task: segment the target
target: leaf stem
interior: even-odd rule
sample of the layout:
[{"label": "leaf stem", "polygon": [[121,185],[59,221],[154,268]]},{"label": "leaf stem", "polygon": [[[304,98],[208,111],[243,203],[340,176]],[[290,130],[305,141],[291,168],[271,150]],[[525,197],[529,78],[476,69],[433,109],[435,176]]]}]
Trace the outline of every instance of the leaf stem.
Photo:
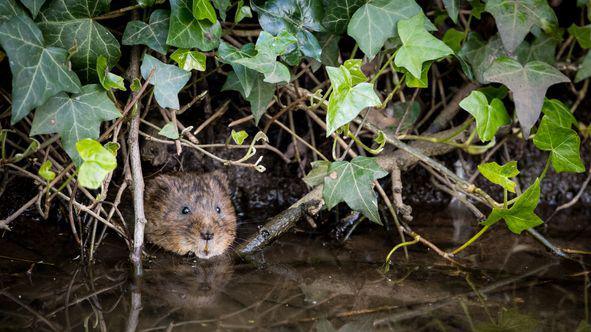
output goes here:
[{"label": "leaf stem", "polygon": [[508,206],[508,190],[506,189],[504,189],[503,204],[503,206],[506,210]]},{"label": "leaf stem", "polygon": [[394,51],[388,59],[386,63],[383,65],[369,83],[374,84],[381,75],[394,59],[397,53],[397,51]]},{"label": "leaf stem", "polygon": [[453,251],[451,253],[455,255],[460,252],[469,246],[484,234],[490,227],[490,225],[485,225],[482,229],[466,242],[461,246]]},{"label": "leaf stem", "polygon": [[404,247],[418,243],[420,239],[420,235],[415,235],[413,240],[412,241],[408,241],[397,244],[389,253],[386,258],[386,264],[385,271],[388,272],[389,270],[389,265],[391,258],[395,251],[402,247]]},{"label": "leaf stem", "polygon": [[540,176],[540,181],[543,180],[549,168],[551,161],[551,159],[552,155],[550,154],[547,159],[545,166]]}]

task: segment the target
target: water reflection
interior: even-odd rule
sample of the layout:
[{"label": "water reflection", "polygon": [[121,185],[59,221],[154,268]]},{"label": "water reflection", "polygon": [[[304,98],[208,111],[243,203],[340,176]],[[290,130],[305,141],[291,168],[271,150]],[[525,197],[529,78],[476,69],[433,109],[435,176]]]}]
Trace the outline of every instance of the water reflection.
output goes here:
[{"label": "water reflection", "polygon": [[[305,238],[301,235],[287,236],[264,253],[264,262],[255,263],[225,258],[206,262],[154,252],[154,257],[146,264],[145,277],[137,284],[129,279],[125,250],[115,241],[109,242],[99,253],[98,261],[94,266],[80,267],[63,251],[48,264],[32,264],[42,258],[12,250],[10,255],[19,259],[3,259],[0,265],[0,330],[62,331],[67,330],[132,331],[208,331],[217,330],[340,331],[589,331],[589,269],[584,262],[559,261],[542,250],[537,250],[526,239],[495,231],[462,260],[464,267],[452,266],[418,246],[410,247],[410,261],[405,261],[402,255],[395,257],[396,265],[385,274],[382,263],[391,243],[378,232],[353,234],[345,245],[337,247],[323,243],[321,238]],[[11,247],[0,242],[0,249]],[[453,233],[451,228],[438,231]]]}]

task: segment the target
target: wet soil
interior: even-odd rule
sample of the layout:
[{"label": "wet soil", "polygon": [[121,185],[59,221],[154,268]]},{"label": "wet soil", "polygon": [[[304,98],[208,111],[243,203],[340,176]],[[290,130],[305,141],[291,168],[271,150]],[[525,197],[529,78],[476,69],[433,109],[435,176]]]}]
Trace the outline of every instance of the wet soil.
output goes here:
[{"label": "wet soil", "polygon": [[[193,258],[170,255],[153,247],[146,248],[151,257],[146,263],[145,277],[139,284],[130,279],[126,246],[110,234],[98,250],[94,265],[81,264],[78,251],[65,227],[55,223],[43,224],[27,218],[15,221],[15,231],[4,234],[0,241],[0,331],[33,330],[37,331],[88,330],[124,331],[137,326],[137,330],[211,331],[252,330],[299,331],[573,331],[589,321],[589,262],[558,260],[530,237],[510,234],[500,223],[459,256],[462,266],[453,266],[420,245],[410,246],[407,260],[401,250],[393,255],[393,263],[386,273],[384,259],[394,242],[382,229],[366,223],[359,227],[343,245],[331,239],[299,232],[286,235],[259,255],[248,260],[230,256],[204,262]],[[475,232],[474,220],[457,212],[424,208],[416,211],[413,225],[418,233],[445,249],[452,248]],[[566,233],[557,233],[549,226],[548,233],[557,244],[589,250],[591,229],[583,228]],[[576,212],[572,214],[559,214],[552,221],[560,225],[579,225],[588,223],[588,214]],[[243,230],[252,225],[244,222]]]}]

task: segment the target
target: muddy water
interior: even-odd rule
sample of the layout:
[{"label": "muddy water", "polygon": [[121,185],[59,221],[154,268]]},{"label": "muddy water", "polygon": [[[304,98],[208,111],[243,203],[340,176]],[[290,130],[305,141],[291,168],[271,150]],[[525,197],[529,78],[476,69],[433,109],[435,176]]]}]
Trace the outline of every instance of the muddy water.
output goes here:
[{"label": "muddy water", "polygon": [[[461,266],[453,266],[419,245],[409,247],[409,259],[405,259],[403,252],[397,252],[389,272],[384,272],[384,259],[393,242],[379,228],[359,228],[344,245],[336,245],[330,239],[298,233],[286,236],[252,261],[233,258],[224,258],[203,263],[187,257],[172,256],[153,248],[147,248],[152,258],[146,263],[145,278],[138,284],[130,281],[125,247],[116,238],[109,238],[101,245],[95,265],[83,267],[67,232],[57,226],[46,226],[35,232],[16,230],[0,238],[0,330],[61,331],[65,330],[212,331],[221,330],[333,331],[589,331],[589,268],[584,261],[557,260],[527,236],[515,237],[500,227],[495,227],[460,257]],[[475,230],[442,214],[435,217],[424,212],[414,223],[418,232],[444,248],[456,246],[450,239],[460,241]],[[587,228],[556,236],[555,241],[589,249],[591,234]],[[578,225],[588,223],[574,215],[553,219],[553,225],[579,220]]]}]

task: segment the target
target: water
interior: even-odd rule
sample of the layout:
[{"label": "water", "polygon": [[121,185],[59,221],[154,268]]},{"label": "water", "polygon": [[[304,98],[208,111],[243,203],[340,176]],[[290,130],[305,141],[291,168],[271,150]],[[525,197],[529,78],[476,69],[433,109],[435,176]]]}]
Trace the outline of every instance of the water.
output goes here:
[{"label": "water", "polygon": [[[514,237],[499,225],[464,253],[460,261],[463,266],[454,266],[420,245],[411,246],[407,261],[402,251],[396,253],[389,272],[384,272],[384,259],[392,244],[380,228],[358,229],[343,246],[320,236],[309,236],[302,233],[286,235],[253,261],[226,258],[203,263],[190,258],[170,255],[153,248],[147,248],[153,257],[146,262],[145,277],[140,285],[130,281],[126,249],[116,238],[108,238],[99,250],[96,263],[91,266],[82,266],[66,231],[51,226],[6,234],[0,242],[0,331],[29,329],[37,331],[88,330],[122,331],[135,328],[139,331],[207,331],[260,330],[293,331],[573,331],[590,331],[584,322],[589,320],[589,262],[558,260],[527,236]],[[456,246],[450,241],[458,231],[449,219],[425,215],[414,222],[416,231],[446,249]],[[588,249],[590,231],[583,229],[554,240]],[[582,217],[565,216],[564,221],[579,220],[584,225]],[[552,224],[563,225],[561,219],[555,219]]]}]

